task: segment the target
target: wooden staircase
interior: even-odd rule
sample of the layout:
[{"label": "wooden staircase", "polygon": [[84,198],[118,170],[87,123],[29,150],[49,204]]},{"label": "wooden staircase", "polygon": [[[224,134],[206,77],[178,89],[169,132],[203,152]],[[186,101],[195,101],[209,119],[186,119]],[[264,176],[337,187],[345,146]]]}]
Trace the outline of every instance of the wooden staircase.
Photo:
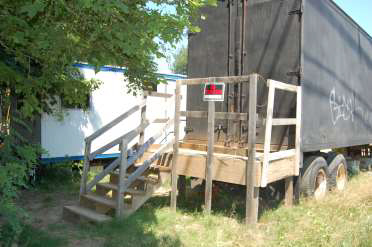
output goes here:
[{"label": "wooden staircase", "polygon": [[[160,130],[146,141],[144,141],[144,131],[150,125],[148,120],[145,119],[146,99],[145,95],[144,101],[129,110],[85,139],[85,153],[84,166],[81,183],[79,202],[77,205],[64,206],[63,211],[63,218],[70,221],[75,221],[84,220],[92,222],[102,222],[110,220],[114,217],[126,217],[132,214],[146,202],[162,184],[169,174],[163,173],[159,167],[155,165],[155,161],[159,160],[165,152],[171,153],[174,139],[162,145],[154,144],[156,140],[163,136],[166,129],[168,129],[173,123],[173,119],[157,119],[152,122],[165,124]],[[139,126],[113,141],[96,150],[91,153],[91,147],[92,141],[125,119],[136,111],[141,111],[141,122]],[[88,174],[90,166],[90,162],[98,155],[112,148],[118,144],[121,155],[106,167],[90,181],[88,181]],[[171,97],[174,95],[152,93],[147,96],[164,97]],[[129,147],[129,143],[139,135],[139,142]],[[110,177],[107,181],[106,177]]]}]

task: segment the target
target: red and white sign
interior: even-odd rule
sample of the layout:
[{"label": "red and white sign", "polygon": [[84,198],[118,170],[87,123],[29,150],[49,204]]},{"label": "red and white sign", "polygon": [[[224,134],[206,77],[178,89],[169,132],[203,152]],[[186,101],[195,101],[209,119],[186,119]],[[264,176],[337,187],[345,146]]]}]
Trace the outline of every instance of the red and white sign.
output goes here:
[{"label": "red and white sign", "polygon": [[206,101],[224,101],[225,84],[223,83],[206,83],[204,87],[204,93],[203,100]]}]

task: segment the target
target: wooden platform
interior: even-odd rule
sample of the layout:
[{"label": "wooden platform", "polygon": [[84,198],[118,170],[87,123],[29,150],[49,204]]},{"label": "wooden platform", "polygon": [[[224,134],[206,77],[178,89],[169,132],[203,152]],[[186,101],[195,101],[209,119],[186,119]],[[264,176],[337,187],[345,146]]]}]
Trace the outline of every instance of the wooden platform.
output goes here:
[{"label": "wooden platform", "polygon": [[[230,154],[233,152],[231,148],[222,149],[219,145],[216,149],[221,153],[214,153],[213,168],[213,180],[223,182],[244,185],[246,184],[246,180],[245,176],[248,157],[240,155],[236,155]],[[202,144],[197,145],[198,150],[186,148],[180,148],[177,166],[177,174],[205,179],[207,155],[207,151],[200,151],[200,149],[204,149]],[[268,179],[268,183],[270,183],[295,175],[295,154],[290,152],[286,155],[285,154],[286,151],[282,151],[283,156],[290,156],[291,157],[273,157],[280,159],[271,160],[269,166]],[[160,168],[164,171],[171,171],[172,155],[169,151],[159,160],[152,166]],[[260,188],[261,175],[263,159],[262,160],[263,153],[257,153],[256,165],[255,186]],[[145,159],[151,155],[151,149],[142,157]],[[193,146],[189,145],[180,144],[180,147]],[[239,149],[239,153],[243,153],[243,149]],[[157,145],[153,145],[155,150]]]}]

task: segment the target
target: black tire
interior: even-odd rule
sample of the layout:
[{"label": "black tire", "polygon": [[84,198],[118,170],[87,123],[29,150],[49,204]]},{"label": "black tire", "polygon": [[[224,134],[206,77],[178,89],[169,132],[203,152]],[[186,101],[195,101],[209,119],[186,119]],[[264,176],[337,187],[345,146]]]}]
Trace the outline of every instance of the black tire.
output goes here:
[{"label": "black tire", "polygon": [[338,154],[335,152],[329,152],[327,155],[326,160],[328,165],[332,164],[331,163]]},{"label": "black tire", "polygon": [[306,196],[314,196],[316,199],[320,199],[324,197],[328,190],[328,179],[329,177],[326,160],[320,156],[310,156],[305,160],[304,165],[305,172],[304,173],[301,180],[301,192]]},{"label": "black tire", "polygon": [[341,154],[336,154],[330,162],[328,167],[329,179],[329,188],[331,189],[335,189],[339,191],[341,191],[345,190],[347,182],[347,163],[345,157]]}]

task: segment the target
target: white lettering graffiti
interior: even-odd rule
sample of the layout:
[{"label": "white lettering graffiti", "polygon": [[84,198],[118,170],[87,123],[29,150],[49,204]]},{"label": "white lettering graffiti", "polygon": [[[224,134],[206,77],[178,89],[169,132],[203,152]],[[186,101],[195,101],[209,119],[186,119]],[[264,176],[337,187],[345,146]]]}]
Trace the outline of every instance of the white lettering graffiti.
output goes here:
[{"label": "white lettering graffiti", "polygon": [[347,97],[344,95],[336,95],[336,91],[334,87],[330,93],[329,100],[331,115],[333,124],[335,125],[339,120],[342,120],[346,121],[350,120],[354,123],[354,108],[353,101],[351,97]]}]

